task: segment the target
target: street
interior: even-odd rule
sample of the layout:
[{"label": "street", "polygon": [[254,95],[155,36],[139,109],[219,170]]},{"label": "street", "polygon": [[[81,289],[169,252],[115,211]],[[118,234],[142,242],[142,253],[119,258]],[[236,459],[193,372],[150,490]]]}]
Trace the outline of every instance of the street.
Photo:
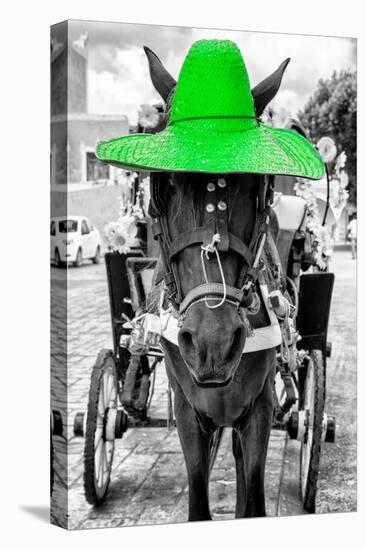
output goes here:
[{"label": "street", "polygon": [[[105,267],[103,263],[97,266],[89,264],[79,268],[68,268],[67,300],[64,286],[65,270],[52,268],[53,302],[52,316],[55,324],[66,323],[65,312],[67,306],[67,380],[68,400],[66,404],[58,400],[57,391],[62,374],[62,361],[53,361],[52,380],[59,380],[52,387],[52,403],[64,413],[68,453],[65,460],[66,446],[55,436],[55,486],[52,499],[57,510],[66,485],[69,489],[67,526],[72,529],[180,522],[186,521],[188,493],[185,466],[176,430],[169,431],[165,428],[131,429],[116,444],[109,493],[103,505],[94,509],[85,501],[83,485],[83,439],[73,436],[73,420],[77,412],[86,411],[91,369],[100,348],[112,348],[112,337]],[[331,266],[336,275],[332,304],[328,338],[332,343],[332,355],[327,364],[327,390],[326,409],[328,414],[336,416],[337,426],[336,443],[324,444],[318,482],[317,513],[355,511],[357,503],[356,484],[356,265],[348,249],[336,251]],[[272,430],[266,469],[266,486],[267,516],[295,515],[303,513],[299,495],[299,442],[289,440],[284,432]],[[233,519],[235,505],[235,468],[231,448],[231,432],[227,429],[211,476],[210,487],[211,510],[214,519]],[[167,383],[163,365],[157,371],[155,391],[150,412],[151,417],[164,417],[166,413],[166,400]]]}]

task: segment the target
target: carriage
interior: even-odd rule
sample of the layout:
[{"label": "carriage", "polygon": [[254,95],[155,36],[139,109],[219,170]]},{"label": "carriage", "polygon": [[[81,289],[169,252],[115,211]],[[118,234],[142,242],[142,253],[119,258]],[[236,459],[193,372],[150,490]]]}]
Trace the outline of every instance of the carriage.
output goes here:
[{"label": "carriage", "polygon": [[[243,58],[237,46],[230,41],[204,40],[194,43],[184,63],[177,83],[150,49],[145,46],[152,82],[165,102],[163,130],[99,142],[96,151],[98,159],[128,169],[150,172],[150,232],[159,243],[159,259],[143,250],[132,250],[127,254],[109,253],[105,256],[109,291],[114,348],[100,351],[91,376],[88,411],[75,416],[75,434],[85,436],[84,481],[86,499],[93,505],[100,505],[107,495],[115,444],[128,429],[143,426],[177,426],[184,453],[189,481],[189,520],[210,519],[208,480],[225,426],[233,426],[233,453],[236,461],[237,481],[236,517],[265,515],[264,470],[271,420],[274,428],[287,430],[289,437],[300,441],[301,498],[306,511],[314,513],[321,444],[335,439],[335,420],[325,413],[326,360],[330,353],[327,331],[334,275],[317,264],[306,221],[306,209],[300,197],[281,197],[274,202],[275,178],[279,175],[320,180],[324,174],[324,162],[301,132],[265,126],[260,116],[278,91],[289,58],[284,61],[275,72],[251,90]],[[166,419],[149,416],[157,364],[163,360],[174,392],[176,414],[174,419],[169,382]],[[149,303],[158,278],[164,281],[158,302]]]},{"label": "carriage", "polygon": [[[112,251],[105,254],[105,262],[109,294],[113,340],[113,349],[101,349],[91,373],[88,407],[87,412],[80,412],[75,416],[74,429],[75,436],[85,436],[84,461],[84,479],[85,497],[90,504],[99,506],[107,496],[113,462],[113,450],[128,429],[162,427],[175,428],[171,389],[167,380],[167,403],[166,416],[162,418],[151,417],[149,411],[152,400],[157,366],[165,359],[159,343],[159,328],[154,327],[154,317],[146,313],[147,298],[153,283],[153,276],[158,259],[146,256],[146,246],[123,255]],[[300,462],[300,496],[306,512],[314,512],[321,448],[323,442],[335,442],[335,419],[325,412],[326,380],[326,362],[331,352],[331,343],[326,340],[334,277],[334,273],[317,270],[306,246],[307,231],[301,214],[289,224],[284,219],[278,240],[282,263],[287,273],[288,289],[297,310],[296,321],[297,340],[295,354],[286,354],[278,347],[274,391],[275,405],[272,425],[273,429],[286,430],[290,439],[301,441]],[[212,468],[220,440],[220,433],[211,441],[210,468]],[[281,208],[289,208],[288,198],[283,196]],[[138,322],[142,317],[145,321],[143,326]],[[305,206],[299,199],[300,210]]]}]

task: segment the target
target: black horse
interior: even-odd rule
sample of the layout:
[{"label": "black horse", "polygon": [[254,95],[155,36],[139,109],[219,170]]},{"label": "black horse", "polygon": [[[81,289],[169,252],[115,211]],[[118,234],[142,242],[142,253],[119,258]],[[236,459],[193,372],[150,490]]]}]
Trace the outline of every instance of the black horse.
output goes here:
[{"label": "black horse", "polygon": [[[236,517],[265,516],[264,471],[273,411],[272,395],[275,371],[275,347],[242,355],[248,332],[247,316],[240,311],[228,292],[225,300],[207,301],[204,295],[199,295],[187,305],[181,318],[178,336],[178,346],[163,338],[162,343],[165,355],[167,374],[174,392],[174,407],[178,431],[187,467],[189,488],[189,520],[211,520],[208,493],[210,451],[214,436],[222,432],[223,427],[232,427],[233,451],[236,462],[237,486]],[[218,285],[226,284],[225,289],[235,289],[242,270],[244,249],[249,249],[257,221],[259,193],[266,185],[266,177],[253,174],[236,174],[224,175],[219,182],[217,175],[180,173],[154,175],[152,192],[158,195],[154,201],[166,204],[165,213],[153,211],[154,216],[163,216],[165,231],[173,242],[179,241],[188,228],[209,228],[213,215],[207,210],[207,186],[214,181],[218,194],[218,200],[224,201],[227,208],[224,230],[233,244],[215,256],[215,246],[210,247],[204,257],[200,240],[181,244],[174,252],[174,274],[182,301],[208,282]],[[261,113],[278,91],[284,71],[289,60],[285,60],[277,70],[252,90],[257,118]],[[169,108],[170,96],[174,93],[175,81],[152,51],[145,47],[153,84]],[[265,314],[263,306],[253,319],[252,326],[263,326]]]}]

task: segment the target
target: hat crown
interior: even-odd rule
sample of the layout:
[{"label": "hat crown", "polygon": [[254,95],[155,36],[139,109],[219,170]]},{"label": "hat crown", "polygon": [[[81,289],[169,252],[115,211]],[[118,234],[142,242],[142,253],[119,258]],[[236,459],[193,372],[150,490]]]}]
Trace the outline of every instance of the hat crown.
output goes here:
[{"label": "hat crown", "polygon": [[173,97],[169,120],[169,124],[175,122],[186,119],[218,117],[255,117],[255,110],[248,75],[244,61],[238,46],[234,42],[227,40],[201,40],[194,43],[190,49],[183,63]]}]

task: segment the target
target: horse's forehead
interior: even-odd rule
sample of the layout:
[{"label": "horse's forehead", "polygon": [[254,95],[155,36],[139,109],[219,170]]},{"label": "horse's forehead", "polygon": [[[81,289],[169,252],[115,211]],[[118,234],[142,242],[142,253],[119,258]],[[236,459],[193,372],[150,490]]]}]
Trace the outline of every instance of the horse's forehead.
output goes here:
[{"label": "horse's forehead", "polygon": [[[217,213],[221,210],[221,220],[227,220],[228,229],[242,238],[241,232],[250,220],[252,211],[255,204],[254,199],[257,193],[259,182],[259,176],[252,174],[236,174],[224,175],[179,173],[170,175],[170,192],[167,197],[169,205],[168,212],[169,225],[173,234],[178,234],[197,226],[204,226],[214,222]],[[226,210],[227,216],[222,217],[222,209]]]},{"label": "horse's forehead", "polygon": [[259,183],[259,176],[255,174],[232,174],[226,175],[177,173],[170,176],[170,184],[176,191],[179,197],[180,206],[188,206],[192,208],[199,209],[211,202],[215,203],[223,197],[229,201],[231,208],[242,205],[240,199],[257,192]]},{"label": "horse's forehead", "polygon": [[246,189],[258,183],[259,175],[248,173],[217,174],[203,173],[186,173],[174,173],[170,174],[170,180],[172,184],[176,184],[184,186],[190,185],[194,186],[207,184],[210,182],[216,183],[220,180],[224,180],[227,185],[230,186],[243,185],[243,189]]}]

